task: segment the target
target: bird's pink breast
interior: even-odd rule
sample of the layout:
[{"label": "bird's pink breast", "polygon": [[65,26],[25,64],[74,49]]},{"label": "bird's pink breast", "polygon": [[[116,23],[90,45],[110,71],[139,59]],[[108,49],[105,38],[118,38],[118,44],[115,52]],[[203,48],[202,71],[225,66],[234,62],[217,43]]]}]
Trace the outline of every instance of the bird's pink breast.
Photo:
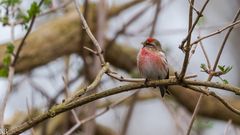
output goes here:
[{"label": "bird's pink breast", "polygon": [[142,63],[143,64],[150,60],[154,62],[156,62],[156,64],[160,64],[161,63],[162,65],[162,60],[160,55],[159,54],[159,53],[152,51],[149,50],[145,48],[142,48],[140,54],[141,52],[140,56],[140,60],[141,58],[140,63]]},{"label": "bird's pink breast", "polygon": [[142,48],[139,53],[138,56],[138,66],[139,70],[143,76],[148,78],[157,79],[158,77],[165,78],[167,71],[164,70],[168,67],[164,66],[164,61],[166,62],[166,60],[164,60],[164,56],[165,58],[164,54],[158,51],[153,51],[149,49],[145,48]]}]

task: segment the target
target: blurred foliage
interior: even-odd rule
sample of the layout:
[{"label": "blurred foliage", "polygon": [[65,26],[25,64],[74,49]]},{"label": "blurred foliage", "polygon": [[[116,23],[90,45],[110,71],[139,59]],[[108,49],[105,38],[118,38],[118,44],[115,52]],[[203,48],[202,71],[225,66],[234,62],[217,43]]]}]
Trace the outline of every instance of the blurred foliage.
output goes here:
[{"label": "blurred foliage", "polygon": [[198,132],[200,132],[206,129],[209,129],[213,127],[214,123],[210,121],[206,120],[202,118],[197,118],[194,124],[194,125],[193,129],[197,131]]},{"label": "blurred foliage", "polygon": [[205,17],[203,16],[201,16],[198,21],[197,24],[199,26],[203,26],[205,22]]},{"label": "blurred foliage", "polygon": [[[4,13],[2,14],[4,15],[0,16],[0,22],[4,25],[2,26],[9,25],[10,25],[10,21],[17,22],[16,24],[20,24],[24,26],[25,29],[29,28],[27,26],[27,25],[33,17],[38,15],[40,13],[40,9],[39,5],[35,1],[31,3],[31,4],[30,8],[26,10],[26,11],[22,9],[19,5],[20,5],[22,1],[20,0],[3,0],[0,4],[0,5],[4,8],[0,9],[0,13]],[[11,10],[15,10],[13,11],[11,13]]]},{"label": "blurred foliage", "polygon": [[[218,69],[221,71],[222,75],[226,74],[232,70],[232,66],[227,66],[227,68],[224,64],[223,66],[219,65],[218,64]],[[229,83],[228,80],[224,79],[223,78],[219,76],[220,80],[225,84],[228,84]]]},{"label": "blurred foliage", "polygon": [[8,7],[10,6],[14,6],[21,3],[21,0],[2,0],[0,3],[0,5],[4,5]]},{"label": "blurred foliage", "polygon": [[218,65],[218,69],[225,74],[227,74],[230,70],[231,72],[232,66],[225,67],[225,65],[221,66],[222,65]]},{"label": "blurred foliage", "polygon": [[8,42],[7,47],[4,58],[3,59],[3,67],[0,68],[0,77],[7,77],[8,75],[9,67],[11,63],[11,56],[13,55],[14,49],[14,45],[12,43],[9,43]]}]

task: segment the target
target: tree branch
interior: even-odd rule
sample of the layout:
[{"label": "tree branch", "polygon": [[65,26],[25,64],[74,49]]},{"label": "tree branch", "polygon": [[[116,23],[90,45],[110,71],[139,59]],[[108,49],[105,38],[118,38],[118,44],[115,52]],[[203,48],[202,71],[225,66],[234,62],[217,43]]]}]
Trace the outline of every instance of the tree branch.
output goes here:
[{"label": "tree branch", "polygon": [[[155,87],[161,85],[184,85],[182,86],[189,85],[208,86],[210,86],[216,88],[222,88],[227,89],[231,91],[236,91],[236,93],[240,93],[240,88],[235,87],[227,84],[221,84],[212,82],[188,81],[183,81],[184,83],[179,82],[177,79],[167,79],[163,80],[149,81],[147,85],[143,82],[137,83],[131,83],[126,85],[122,85],[114,88],[109,89],[99,93],[95,93],[88,96],[77,99],[69,103],[70,102],[64,102],[58,105],[54,106],[48,111],[32,119],[13,129],[9,130],[8,134],[11,135],[15,134],[19,134],[27,130],[41,122],[47,119],[54,117],[59,114],[72,109],[83,105],[102,98],[124,92],[141,88],[151,87]],[[81,90],[82,89],[78,90],[81,91]]]}]

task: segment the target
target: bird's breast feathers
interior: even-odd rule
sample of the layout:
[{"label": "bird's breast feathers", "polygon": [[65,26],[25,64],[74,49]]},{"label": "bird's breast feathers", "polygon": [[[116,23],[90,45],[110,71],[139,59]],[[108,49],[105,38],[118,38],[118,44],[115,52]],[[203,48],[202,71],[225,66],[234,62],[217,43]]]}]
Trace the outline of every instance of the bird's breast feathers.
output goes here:
[{"label": "bird's breast feathers", "polygon": [[156,50],[152,50],[145,48],[143,48],[139,51],[138,56],[138,66],[139,70],[143,76],[148,78],[157,79],[160,77],[162,79],[164,79],[166,77],[168,70],[168,66],[165,54],[163,52]]}]

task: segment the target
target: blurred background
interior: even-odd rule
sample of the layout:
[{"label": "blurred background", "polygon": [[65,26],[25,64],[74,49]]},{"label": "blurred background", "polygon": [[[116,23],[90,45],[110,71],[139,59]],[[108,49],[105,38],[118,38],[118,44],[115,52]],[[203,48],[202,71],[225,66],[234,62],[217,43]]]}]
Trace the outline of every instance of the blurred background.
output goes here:
[{"label": "blurred background", "polygon": [[[51,0],[43,4],[40,15],[36,19],[32,32],[28,38],[16,66],[16,72],[13,82],[13,89],[7,103],[4,118],[6,125],[13,127],[28,119],[28,115],[33,116],[47,110],[53,105],[62,102],[66,95],[70,95],[79,88],[91,83],[100,69],[99,59],[83,48],[83,45],[95,49],[81,26],[80,19],[75,9],[73,0]],[[136,54],[141,47],[141,43],[152,33],[161,43],[167,55],[168,61],[173,69],[180,72],[184,57],[184,54],[178,47],[187,34],[188,24],[189,0],[101,0],[79,0],[81,9],[92,31],[104,50],[106,59],[114,70],[125,77],[135,77],[139,75],[136,66]],[[185,135],[191,118],[192,111],[198,98],[198,94],[194,92],[180,88],[171,95],[162,99],[157,88],[140,89],[138,94],[130,97],[124,102],[112,108],[96,119],[81,126],[73,134],[94,134],[129,135]],[[240,120],[232,113],[223,114],[218,116],[217,112],[222,113],[217,108],[219,104],[211,106],[212,111],[205,108],[209,102],[203,102],[200,113],[195,122],[191,135],[236,135],[240,134]],[[223,28],[231,23],[240,5],[239,0],[210,0],[203,14],[193,33],[192,41]],[[229,38],[220,60],[219,64],[234,67],[229,73],[223,76],[231,85],[240,86],[239,70],[240,66],[239,57],[240,43],[239,34],[239,26],[236,26]],[[47,121],[22,134],[65,134],[75,123],[72,113],[69,111]],[[75,109],[80,120],[90,114],[103,111],[108,105],[131,95],[134,91],[128,92],[104,98],[88,105]],[[197,45],[194,53],[191,57],[187,74],[197,74],[196,80],[206,80],[209,75],[201,71],[200,64],[207,64],[201,48]],[[226,32],[201,41],[213,65]],[[11,26],[1,24],[0,29],[0,58],[3,58],[5,45],[11,41]],[[101,91],[120,85],[127,84],[104,75],[103,79],[96,90]],[[239,105],[239,98],[228,92],[211,89],[234,105]],[[26,32],[24,25],[19,24],[14,27],[14,40],[21,39]],[[7,78],[1,77],[0,82],[0,100],[5,96],[8,82]],[[15,6],[24,12],[28,11],[33,1],[25,0]],[[201,9],[205,1],[196,1],[194,6],[197,10]],[[2,19],[6,14],[6,8],[0,5],[0,14]],[[208,98],[205,100],[213,103],[218,102]],[[213,81],[222,82],[219,78],[214,78]],[[67,90],[64,81],[67,80]],[[194,11],[194,19],[197,15]],[[187,105],[192,102],[193,106]]]}]

